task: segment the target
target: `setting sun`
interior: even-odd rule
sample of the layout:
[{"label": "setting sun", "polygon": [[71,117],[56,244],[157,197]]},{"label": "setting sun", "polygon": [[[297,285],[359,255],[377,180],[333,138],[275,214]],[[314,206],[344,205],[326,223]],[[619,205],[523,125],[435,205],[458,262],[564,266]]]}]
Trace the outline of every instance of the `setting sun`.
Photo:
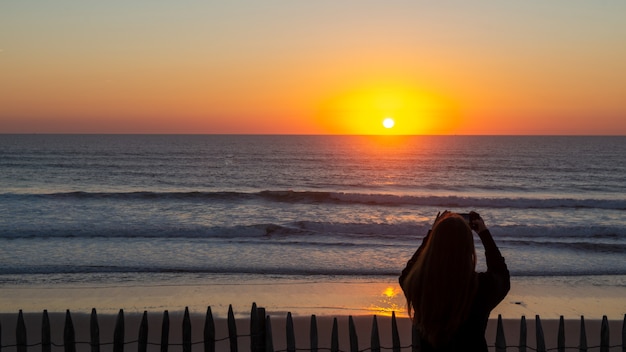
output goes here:
[{"label": "setting sun", "polygon": [[383,126],[388,129],[393,128],[395,124],[395,122],[392,118],[388,117],[383,120]]},{"label": "setting sun", "polygon": [[458,124],[458,116],[455,103],[451,99],[424,89],[420,89],[409,82],[374,82],[369,83],[354,87],[349,87],[339,90],[321,102],[318,112],[318,122],[328,133],[351,134],[365,134],[404,135],[448,133],[454,130]]}]

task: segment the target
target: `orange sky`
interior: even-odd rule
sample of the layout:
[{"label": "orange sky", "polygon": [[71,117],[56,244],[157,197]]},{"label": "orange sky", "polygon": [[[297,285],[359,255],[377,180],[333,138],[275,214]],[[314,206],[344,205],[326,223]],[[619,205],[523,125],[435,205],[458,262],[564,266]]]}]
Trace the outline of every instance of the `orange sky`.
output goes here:
[{"label": "orange sky", "polygon": [[[186,0],[175,2],[142,1],[89,3],[64,0],[34,4],[20,1],[4,4],[0,17],[0,133],[177,133],[340,134],[626,134],[626,10],[626,1],[530,1],[517,3],[452,1],[440,4],[414,1],[235,1],[224,4]],[[381,125],[385,117],[395,118],[396,126],[387,130]]]}]

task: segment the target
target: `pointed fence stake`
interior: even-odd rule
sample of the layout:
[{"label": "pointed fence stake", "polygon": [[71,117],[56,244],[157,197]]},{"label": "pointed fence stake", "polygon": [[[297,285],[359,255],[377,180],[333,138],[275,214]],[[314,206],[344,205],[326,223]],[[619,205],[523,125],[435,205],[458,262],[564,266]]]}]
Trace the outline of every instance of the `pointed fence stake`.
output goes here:
[{"label": "pointed fence stake", "polygon": [[318,333],[317,322],[316,315],[311,315],[310,330],[310,348],[311,352],[318,352],[318,340],[319,342]]},{"label": "pointed fence stake", "polygon": [[90,340],[91,352],[100,352],[100,336],[99,326],[96,309],[92,308],[90,320]]},{"label": "pointed fence stake", "polygon": [[43,310],[42,325],[42,331],[41,335],[42,339],[42,352],[51,352],[51,331],[50,322],[47,310]]},{"label": "pointed fence stake", "polygon": [[536,324],[536,331],[537,351],[540,352],[546,352],[545,340],[540,318],[539,315],[536,315],[536,320],[535,318]]},{"label": "pointed fence stake", "polygon": [[579,351],[582,352],[587,352],[588,347],[587,346],[587,339],[586,334],[585,321],[584,316],[581,316],[580,334],[579,343]]},{"label": "pointed fence stake", "polygon": [[395,352],[399,352],[401,351],[401,347],[399,333],[395,312],[396,311],[392,312],[392,323],[391,321],[392,327],[391,325],[392,331],[392,351]]},{"label": "pointed fence stake", "polygon": [[331,336],[331,352],[338,352],[339,350],[338,328],[338,324],[336,316],[333,321],[333,324]]},{"label": "pointed fence stake", "polygon": [[138,340],[138,352],[147,352],[148,327],[148,324],[147,311],[144,311],[140,325],[139,329]]},{"label": "pointed fence stake", "polygon": [[114,331],[114,335],[113,352],[123,352],[124,350],[125,325],[124,318],[124,314],[123,309],[120,309],[115,326]]},{"label": "pointed fence stake", "polygon": [[496,349],[497,352],[505,352],[506,350],[506,341],[504,333],[504,329],[501,314],[498,315],[497,326],[496,339],[495,343]]},{"label": "pointed fence stake", "polygon": [[191,327],[190,316],[188,307],[185,307],[184,315],[182,325],[183,348],[183,352],[191,352],[191,332],[192,328]]},{"label": "pointed fence stake", "polygon": [[622,328],[622,352],[626,352],[626,313],[624,316]]},{"label": "pointed fence stake", "polygon": [[560,316],[557,341],[557,348],[558,352],[565,352],[565,334],[564,321],[564,317]]},{"label": "pointed fence stake", "polygon": [[229,305],[228,316],[228,329],[229,333],[230,351],[233,352],[237,352],[238,350],[237,333],[236,322],[234,317],[234,313],[232,307],[232,305]]},{"label": "pointed fence stake", "polygon": [[258,340],[259,351],[263,352],[265,351],[266,339],[266,309],[263,307],[258,307],[257,309],[259,337]]},{"label": "pointed fence stake", "polygon": [[295,347],[296,342],[295,341],[295,337],[294,326],[291,312],[287,312],[286,329],[286,335],[287,351],[290,352],[295,352],[296,348]]},{"label": "pointed fence stake", "polygon": [[605,315],[602,320],[601,327],[601,334],[600,339],[601,337],[600,346],[600,352],[608,352],[609,350],[609,326],[607,316]]},{"label": "pointed fence stake", "polygon": [[527,330],[526,317],[522,315],[520,323],[520,329],[519,348],[519,352],[526,352],[527,350]]},{"label": "pointed fence stake", "polygon": [[352,352],[359,352],[358,345],[358,339],[354,322],[353,318],[350,314],[349,319],[349,330],[350,350]]},{"label": "pointed fence stake", "polygon": [[203,334],[204,332],[204,352],[216,352],[215,342],[216,344],[215,337],[215,323],[212,314],[211,308],[212,307],[208,306],[205,319],[205,324]]},{"label": "pointed fence stake", "polygon": [[161,340],[160,351],[162,352],[166,352],[168,351],[169,343],[169,332],[170,326],[169,315],[168,310],[164,310],[162,323],[161,336]]},{"label": "pointed fence stake", "polygon": [[72,320],[69,309],[66,312],[66,317],[64,331],[64,352],[76,352],[75,337],[75,332]]},{"label": "pointed fence stake", "polygon": [[273,341],[272,331],[271,324],[271,320],[269,315],[267,315],[266,320],[266,325],[265,329],[266,329],[265,350],[267,352],[274,352]]},{"label": "pointed fence stake", "polygon": [[17,352],[27,352],[27,334],[23,315],[22,310],[19,310],[18,318],[16,328],[16,342]]},{"label": "pointed fence stake", "polygon": [[379,332],[376,315],[374,315],[373,318],[371,337],[371,351],[374,352],[379,352],[381,351],[380,340]]},{"label": "pointed fence stake", "polygon": [[250,346],[252,352],[258,352],[262,350],[259,348],[260,334],[260,325],[258,313],[258,309],[256,303],[253,302],[250,315]]}]

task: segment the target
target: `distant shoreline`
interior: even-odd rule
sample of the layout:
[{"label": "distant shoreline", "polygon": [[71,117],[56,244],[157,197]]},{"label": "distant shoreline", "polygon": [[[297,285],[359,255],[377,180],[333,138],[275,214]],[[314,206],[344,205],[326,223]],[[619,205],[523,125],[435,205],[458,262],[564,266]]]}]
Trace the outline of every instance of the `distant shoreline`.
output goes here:
[{"label": "distant shoreline", "polygon": [[[46,309],[50,312],[64,312],[68,309],[73,312],[89,313],[93,307],[104,314],[116,314],[121,308],[130,313],[173,311],[182,311],[187,306],[192,313],[203,313],[209,305],[218,317],[225,317],[228,306],[232,305],[237,316],[247,316],[252,302],[265,307],[269,313],[281,315],[290,312],[295,316],[335,316],[390,315],[393,310],[398,317],[406,317],[406,303],[394,277],[363,280],[344,278],[340,281],[295,281],[257,276],[255,280],[244,279],[211,283],[209,279],[178,285],[164,285],[145,283],[139,286],[130,284],[122,286],[88,286],[76,284],[52,285],[5,285],[0,292],[0,313],[15,314],[21,309],[25,312],[36,313]],[[553,278],[513,277],[511,290],[505,299],[492,313],[493,318],[499,314],[508,319],[518,319],[523,315],[530,317],[538,315],[546,319],[558,319],[561,315],[568,319],[577,319],[582,315],[589,319],[601,319],[605,314],[611,319],[621,319],[626,312],[626,288],[617,283],[624,281],[622,276],[605,277],[606,283],[585,281],[578,277],[569,278],[565,277]],[[617,282],[613,286],[609,282]]]}]

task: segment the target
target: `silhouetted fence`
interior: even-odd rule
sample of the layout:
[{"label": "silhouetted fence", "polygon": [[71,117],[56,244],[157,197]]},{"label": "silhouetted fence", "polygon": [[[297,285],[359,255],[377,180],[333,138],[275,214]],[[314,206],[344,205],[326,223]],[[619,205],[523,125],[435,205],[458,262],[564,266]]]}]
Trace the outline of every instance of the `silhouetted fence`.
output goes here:
[{"label": "silhouetted fence", "polygon": [[[52,347],[63,348],[63,352],[77,352],[77,346],[83,347],[80,351],[101,352],[101,347],[106,347],[114,352],[124,352],[129,344],[137,344],[137,352],[147,352],[149,346],[162,352],[167,352],[170,347],[182,348],[182,352],[192,352],[192,346],[202,345],[202,352],[216,352],[216,342],[228,340],[228,350],[232,352],[239,351],[239,339],[245,337],[249,339],[249,349],[253,352],[274,351],[272,326],[270,316],[266,314],[265,310],[253,304],[250,317],[250,335],[239,335],[232,307],[229,306],[227,322],[228,336],[217,338],[211,307],[208,307],[204,323],[202,341],[192,342],[192,325],[188,308],[185,309],[182,324],[182,344],[169,343],[170,322],[168,310],[164,310],[159,343],[148,341],[148,323],[147,312],[143,313],[136,340],[128,341],[125,335],[125,322],[123,309],[118,313],[113,333],[113,342],[102,343],[100,339],[100,330],[96,309],[92,310],[90,318],[90,342],[77,342],[74,326],[70,312],[66,311],[62,345],[54,343],[51,338],[51,327],[48,312],[44,309],[41,327],[41,342],[28,344],[26,326],[22,311],[19,311],[15,331],[15,344],[3,345],[2,338],[6,333],[0,325],[0,351],[33,352],[35,347],[40,346],[42,352],[52,352]],[[565,326],[563,317],[560,317],[556,347],[546,349],[545,338],[539,315],[535,316],[535,336],[536,348],[527,345],[528,334],[525,316],[521,317],[518,346],[507,345],[502,318],[498,316],[494,346],[496,352],[517,350],[521,352],[532,351],[544,352],[553,350],[560,351],[571,350],[586,351],[597,350],[601,352],[612,351],[626,351],[626,314],[621,331],[622,340],[621,345],[609,345],[609,324],[606,315],[602,319],[600,335],[600,345],[588,347],[584,316],[580,321],[580,330],[578,346],[574,347],[565,345]],[[420,351],[420,341],[415,329],[412,329],[411,343],[402,346],[395,312],[391,318],[391,346],[381,346],[377,318],[373,315],[370,339],[370,347],[360,350],[356,327],[352,315],[348,319],[348,334],[350,352],[390,350],[396,352],[404,350]],[[310,322],[310,340],[307,347],[297,347],[292,316],[289,312],[286,318],[285,333],[286,349],[281,351],[323,351],[339,352],[338,320],[334,317],[329,347],[319,347],[319,339],[316,316],[312,314]]]}]

